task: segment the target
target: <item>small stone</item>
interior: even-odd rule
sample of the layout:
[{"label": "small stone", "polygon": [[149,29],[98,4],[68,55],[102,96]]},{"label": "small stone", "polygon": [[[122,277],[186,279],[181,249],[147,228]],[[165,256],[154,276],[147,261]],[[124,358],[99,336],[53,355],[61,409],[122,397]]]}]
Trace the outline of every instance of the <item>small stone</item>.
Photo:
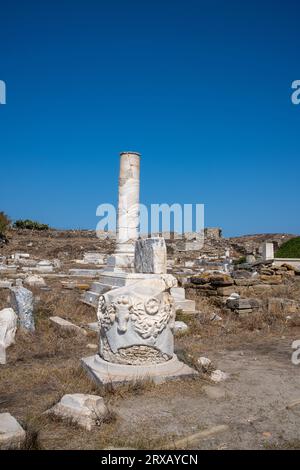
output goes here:
[{"label": "small stone", "polygon": [[174,329],[174,333],[188,331],[189,327],[188,326],[185,322],[181,321],[175,321]]},{"label": "small stone", "polygon": [[78,394],[65,394],[59,402],[46,412],[46,414],[53,414],[62,419],[68,419],[89,431],[92,431],[93,426],[100,425],[107,413],[107,409],[104,403],[103,398],[99,396],[82,394],[76,393]]},{"label": "small stone", "polygon": [[100,329],[99,324],[98,322],[92,322],[87,324],[88,329],[90,329],[90,330],[98,333]]},{"label": "small stone", "polygon": [[90,349],[97,350],[98,348],[97,344],[88,343],[86,347]]},{"label": "small stone", "polygon": [[217,315],[216,313],[212,313],[210,317],[210,321],[215,322],[221,321],[223,320],[221,316]]},{"label": "small stone", "polygon": [[0,413],[0,449],[3,450],[20,449],[26,438],[26,433],[14,417],[9,413]]},{"label": "small stone", "polygon": [[235,300],[240,298],[240,295],[237,293],[232,293],[228,298],[227,300]]},{"label": "small stone", "polygon": [[205,357],[200,357],[198,360],[198,362],[201,366],[204,371],[207,371],[211,365],[212,363],[210,359]]},{"label": "small stone", "polygon": [[228,378],[228,375],[222,371],[220,370],[215,370],[211,373],[210,377],[213,382],[218,383],[224,381]]}]

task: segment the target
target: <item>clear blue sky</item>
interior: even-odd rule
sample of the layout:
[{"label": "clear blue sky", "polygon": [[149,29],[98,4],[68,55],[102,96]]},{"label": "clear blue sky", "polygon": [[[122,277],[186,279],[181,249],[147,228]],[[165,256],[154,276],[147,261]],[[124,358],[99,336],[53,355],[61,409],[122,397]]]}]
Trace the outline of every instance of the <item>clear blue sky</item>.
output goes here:
[{"label": "clear blue sky", "polygon": [[14,218],[32,218],[59,228],[95,228],[97,221],[95,213],[98,203],[116,203],[119,151],[131,149],[142,153],[141,201],[145,203],[205,203],[206,226],[222,226],[225,235],[267,232],[283,232],[300,233],[299,196],[300,166],[299,149],[300,106],[293,105],[290,98],[292,81],[300,78],[300,3],[296,0],[249,1],[217,0],[42,0],[11,0],[0,4],[0,79],[7,83],[7,105],[0,105],[0,155],[1,161],[0,208]]}]

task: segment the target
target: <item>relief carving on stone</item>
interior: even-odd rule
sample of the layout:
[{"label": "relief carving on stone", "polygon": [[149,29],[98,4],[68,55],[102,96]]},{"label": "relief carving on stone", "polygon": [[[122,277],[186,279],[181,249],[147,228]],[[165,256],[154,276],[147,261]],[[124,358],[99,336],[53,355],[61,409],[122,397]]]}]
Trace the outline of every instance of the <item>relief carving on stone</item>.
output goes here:
[{"label": "relief carving on stone", "polygon": [[100,330],[100,356],[104,359],[112,362],[136,364],[141,363],[156,363],[163,362],[172,358],[173,354],[173,337],[172,333],[175,321],[175,307],[173,299],[169,292],[165,291],[157,295],[143,298],[131,292],[123,295],[117,296],[112,301],[107,301],[104,295],[100,296],[97,314]]}]

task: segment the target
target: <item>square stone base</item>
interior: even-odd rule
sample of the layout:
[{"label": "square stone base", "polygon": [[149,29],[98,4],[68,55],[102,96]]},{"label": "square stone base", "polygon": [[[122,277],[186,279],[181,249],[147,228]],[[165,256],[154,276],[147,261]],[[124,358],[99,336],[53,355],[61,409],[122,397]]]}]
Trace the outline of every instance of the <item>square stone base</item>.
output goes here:
[{"label": "square stone base", "polygon": [[149,380],[157,384],[171,380],[180,379],[197,376],[199,373],[182,362],[180,362],[175,354],[171,360],[159,364],[145,365],[127,365],[111,363],[104,361],[98,354],[96,355],[80,359],[83,366],[87,371],[91,378],[95,381],[97,385],[116,384]]}]

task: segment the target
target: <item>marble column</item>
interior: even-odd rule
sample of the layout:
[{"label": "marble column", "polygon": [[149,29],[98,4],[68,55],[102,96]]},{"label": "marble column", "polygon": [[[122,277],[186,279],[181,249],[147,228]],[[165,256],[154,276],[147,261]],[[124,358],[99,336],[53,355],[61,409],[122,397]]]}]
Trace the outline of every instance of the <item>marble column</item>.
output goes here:
[{"label": "marble column", "polygon": [[134,258],[135,242],[139,236],[139,203],[140,181],[140,154],[136,152],[121,152],[120,157],[119,190],[118,205],[117,232],[117,243],[115,252],[113,256],[109,258],[108,265],[115,270],[126,271],[134,271]]}]

